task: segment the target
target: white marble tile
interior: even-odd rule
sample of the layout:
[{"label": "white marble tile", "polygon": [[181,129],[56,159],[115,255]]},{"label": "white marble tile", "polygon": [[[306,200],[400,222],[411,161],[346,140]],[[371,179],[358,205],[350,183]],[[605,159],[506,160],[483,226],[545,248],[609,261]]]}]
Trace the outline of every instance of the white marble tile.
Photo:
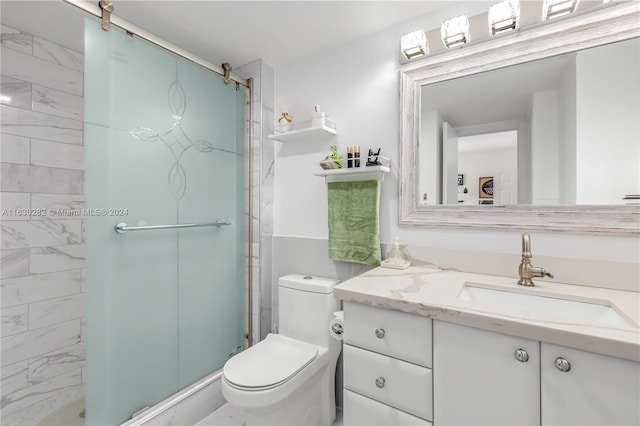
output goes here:
[{"label": "white marble tile", "polygon": [[1,312],[1,332],[2,336],[7,336],[27,331],[28,327],[28,305],[21,305],[8,308],[3,308]]},{"label": "white marble tile", "polygon": [[29,325],[29,329],[35,329],[78,318],[79,319],[84,316],[85,300],[85,295],[81,293],[77,294],[30,304],[28,313]]},{"label": "white marble tile", "polygon": [[[273,113],[275,104],[275,69],[265,62],[266,61],[261,60],[260,69],[261,76],[262,102],[263,107],[270,109]],[[274,122],[272,121],[265,120],[265,124]]]},{"label": "white marble tile", "polygon": [[32,94],[30,94],[30,101],[32,98],[32,110],[77,120],[83,120],[84,112],[84,100],[82,97],[43,86],[32,85]]},{"label": "white marble tile", "polygon": [[1,264],[0,271],[0,275],[2,279],[2,285],[9,278],[25,276],[29,274],[29,249],[17,249],[15,250],[0,250]]},{"label": "white marble tile", "polygon": [[34,166],[0,163],[0,191],[21,192],[54,193],[75,194],[82,194],[82,189],[84,172],[79,170],[64,169]]},{"label": "white marble tile", "polygon": [[28,371],[28,378],[31,385],[40,383],[51,379],[62,374],[73,370],[82,369],[85,364],[85,347],[83,342],[72,346],[59,349],[29,360]]},{"label": "white marble tile", "polygon": [[0,98],[0,103],[20,108],[29,109],[31,108],[32,84],[6,76],[0,76],[0,93],[2,94],[2,98]]},{"label": "white marble tile", "polygon": [[3,395],[15,392],[28,386],[28,361],[24,360],[16,363],[4,366],[0,369],[2,378],[1,379],[0,388],[2,395]]},{"label": "white marble tile", "polygon": [[32,247],[40,247],[77,244],[81,243],[81,224],[80,220],[40,220],[38,221],[9,221],[1,223],[2,239],[0,246],[3,249],[14,249]]},{"label": "white marble tile", "polygon": [[32,35],[2,24],[1,27],[1,45],[27,54],[31,55],[33,50],[33,37]]},{"label": "white marble tile", "polygon": [[57,116],[34,111],[26,110],[5,105],[0,105],[0,116],[2,133],[24,136],[53,141],[79,145],[83,145],[83,125],[82,121]]},{"label": "white marble tile", "polygon": [[49,87],[60,90],[80,96],[83,94],[83,75],[81,72],[67,68],[57,64],[11,49],[3,47],[1,51],[2,58],[2,63],[0,64],[1,74],[21,80]]},{"label": "white marble tile", "polygon": [[[269,66],[259,59],[239,68],[237,72],[247,78],[253,78],[253,87],[251,103],[253,110],[259,112],[251,122],[247,122],[246,126],[253,134],[252,142],[251,161],[253,171],[249,177],[249,184],[253,189],[253,205],[258,207],[252,213],[251,228],[253,235],[254,256],[252,260],[254,265],[250,277],[254,289],[253,300],[253,310],[251,318],[254,330],[254,343],[260,339],[260,331],[264,332],[271,329],[271,322],[268,317],[277,315],[276,307],[272,308],[272,301],[261,297],[262,293],[271,290],[271,277],[265,277],[266,271],[262,268],[271,263],[272,255],[272,246],[266,243],[273,233],[272,216],[273,203],[269,201],[273,199],[273,186],[263,181],[264,177],[274,175],[268,172],[273,157],[272,146],[263,143],[263,136],[270,133],[269,129],[273,126],[273,105],[267,105],[273,98],[274,85],[273,76]],[[269,323],[260,325],[261,317]],[[270,115],[265,115],[265,111],[270,111]]]},{"label": "white marble tile", "polygon": [[2,337],[1,342],[1,359],[2,365],[10,364],[44,354],[60,348],[80,343],[80,320],[76,319],[49,327],[42,328],[25,332],[10,336]]},{"label": "white marble tile", "polygon": [[2,134],[0,137],[0,161],[6,163],[25,164],[29,164],[30,160],[30,141],[28,137],[6,134]]},{"label": "white marble tile", "polygon": [[0,285],[2,308],[6,307],[37,302],[49,299],[72,295],[81,292],[81,287],[82,273],[80,269],[32,275],[22,277],[7,279],[3,279]]},{"label": "white marble tile", "polygon": [[77,71],[84,72],[84,59],[83,54],[57,44],[48,41],[38,37],[34,37],[33,42],[33,55],[35,56]]},{"label": "white marble tile", "polygon": [[242,426],[246,425],[246,419],[242,412],[239,411],[227,403],[226,402],[223,406],[194,425],[197,426],[218,426],[222,425],[229,426]]},{"label": "white marble tile", "polygon": [[69,388],[77,386],[81,384],[81,371],[78,369],[63,374],[49,380],[13,393],[3,396],[1,403],[3,415],[9,415],[18,411],[45,400]]},{"label": "white marble tile", "polygon": [[84,170],[85,166],[84,155],[85,151],[84,146],[74,145],[47,141],[31,138],[31,165],[69,169]]},{"label": "white marble tile", "polygon": [[71,245],[54,247],[34,248],[30,249],[30,272],[35,273],[42,273],[84,268],[85,264],[85,248],[83,244]]},{"label": "white marble tile", "polygon": [[0,204],[2,208],[1,217],[1,221],[24,220],[29,220],[28,212],[29,214],[30,204],[30,200],[31,198],[29,193],[9,192],[0,192]]},{"label": "white marble tile", "polygon": [[[47,216],[44,218],[53,218],[63,220],[78,219],[78,216],[74,216],[61,214],[57,211],[81,211],[85,206],[85,195],[51,194],[31,193],[31,205],[33,209],[43,210],[47,211]],[[32,220],[36,220],[43,219],[43,217],[32,217]],[[80,220],[84,223],[84,219]]]},{"label": "white marble tile", "polygon": [[[44,424],[66,426],[73,424],[84,424],[83,420],[79,419],[66,417],[62,419],[52,419],[49,422],[48,416],[61,408],[65,409],[74,407],[80,411],[84,405],[84,385],[80,384],[62,389],[46,399],[20,410],[15,411],[10,416],[3,413],[2,420],[2,426],[20,426]],[[64,413],[68,416],[74,416],[78,414],[73,412],[71,413]],[[40,423],[46,421],[48,423]]]}]

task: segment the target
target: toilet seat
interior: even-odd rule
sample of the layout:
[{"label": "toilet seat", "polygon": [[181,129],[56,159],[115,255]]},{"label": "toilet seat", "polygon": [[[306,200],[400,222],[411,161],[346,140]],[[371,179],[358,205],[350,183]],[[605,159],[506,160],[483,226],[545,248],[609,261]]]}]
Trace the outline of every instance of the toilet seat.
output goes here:
[{"label": "toilet seat", "polygon": [[307,343],[276,334],[269,334],[264,340],[231,358],[224,366],[223,371],[224,378],[228,384],[238,389],[252,391],[264,390],[276,387],[289,380],[311,363],[318,356],[318,347]]}]

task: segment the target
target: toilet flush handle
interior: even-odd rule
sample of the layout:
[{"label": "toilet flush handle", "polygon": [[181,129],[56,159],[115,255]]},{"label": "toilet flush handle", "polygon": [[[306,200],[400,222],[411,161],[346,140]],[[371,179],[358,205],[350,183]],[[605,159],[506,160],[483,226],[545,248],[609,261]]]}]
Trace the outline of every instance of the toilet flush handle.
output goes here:
[{"label": "toilet flush handle", "polygon": [[384,338],[385,334],[385,330],[383,328],[379,328],[375,330],[375,334],[377,338],[381,339]]}]

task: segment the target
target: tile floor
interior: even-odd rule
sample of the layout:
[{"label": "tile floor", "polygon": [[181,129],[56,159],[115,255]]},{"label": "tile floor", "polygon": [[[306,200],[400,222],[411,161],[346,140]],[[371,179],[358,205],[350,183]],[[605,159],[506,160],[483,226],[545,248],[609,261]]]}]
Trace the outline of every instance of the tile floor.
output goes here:
[{"label": "tile floor", "polygon": [[[245,425],[243,417],[232,408],[229,404],[225,404],[219,409],[196,424],[195,426],[243,426]],[[336,419],[332,426],[343,426],[342,412],[341,408],[337,408]]]}]

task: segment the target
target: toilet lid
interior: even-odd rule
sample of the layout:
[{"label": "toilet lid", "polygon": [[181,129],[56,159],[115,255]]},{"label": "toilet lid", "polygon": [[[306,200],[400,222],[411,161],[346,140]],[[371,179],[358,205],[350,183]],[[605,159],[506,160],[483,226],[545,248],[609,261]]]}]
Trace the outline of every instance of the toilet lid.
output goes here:
[{"label": "toilet lid", "polygon": [[225,379],[232,384],[244,388],[264,388],[271,387],[288,380],[314,360],[318,352],[318,348],[313,345],[275,334],[269,334],[264,340],[233,357],[224,365],[223,372]]}]

